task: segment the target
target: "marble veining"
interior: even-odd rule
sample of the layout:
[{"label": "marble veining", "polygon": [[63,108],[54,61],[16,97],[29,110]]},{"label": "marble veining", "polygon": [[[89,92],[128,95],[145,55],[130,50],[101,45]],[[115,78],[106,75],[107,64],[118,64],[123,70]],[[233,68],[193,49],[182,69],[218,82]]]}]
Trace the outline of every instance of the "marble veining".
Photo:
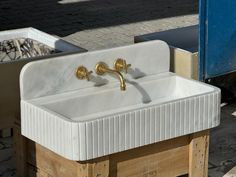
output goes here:
[{"label": "marble veining", "polygon": [[60,51],[63,52],[81,52],[85,50],[85,49],[78,47],[70,43],[66,42],[66,41],[53,36],[31,27],[29,28],[25,28],[17,29],[13,30],[1,31],[0,36],[0,41],[4,41],[12,39],[23,38],[27,38],[32,39],[39,42],[40,43],[47,45],[47,46]]},{"label": "marble veining", "polygon": [[[103,77],[96,75],[94,69],[97,62],[102,61],[107,63],[111,67],[113,66],[113,62],[118,58],[124,58],[128,63],[132,63],[132,67],[126,77],[128,79],[138,78],[147,75],[151,75],[169,71],[169,48],[166,43],[159,41],[153,41],[151,42],[143,43],[111,49],[90,52],[82,54],[74,54],[66,56],[61,56],[42,61],[33,62],[26,65],[21,72],[21,99],[31,99],[45,96],[53,94],[57,94],[84,88],[92,87],[106,83],[118,82],[118,80],[110,75],[106,75]],[[92,75],[91,82],[87,82],[86,80],[79,81],[75,76],[75,71],[79,65],[83,65],[89,69],[94,71]]]}]

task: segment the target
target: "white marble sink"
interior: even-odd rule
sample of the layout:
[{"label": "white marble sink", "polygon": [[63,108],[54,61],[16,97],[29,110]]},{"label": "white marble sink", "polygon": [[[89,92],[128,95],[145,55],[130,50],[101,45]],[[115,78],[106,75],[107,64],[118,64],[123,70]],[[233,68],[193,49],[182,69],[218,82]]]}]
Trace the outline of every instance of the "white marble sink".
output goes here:
[{"label": "white marble sink", "polygon": [[[66,59],[56,60],[51,59],[49,64],[54,64],[58,67],[61,60],[61,78],[67,76],[68,79],[57,80],[59,72],[53,67],[44,62],[35,62],[27,65],[23,70],[21,74],[21,88],[22,134],[27,137],[66,158],[79,161],[87,160],[134,148],[180,136],[207,129],[212,128],[220,124],[220,90],[216,88],[197,81],[185,79],[172,73],[168,72],[169,58],[168,47],[163,41],[154,41],[120,48],[94,52],[89,52],[86,54],[75,54]],[[94,76],[91,82],[76,80],[71,72],[67,72],[68,68],[73,69],[72,65],[84,64],[89,67],[91,63],[96,64],[96,59],[92,60],[88,60],[88,58],[103,58],[108,63],[113,61],[119,52],[130,63],[134,69],[128,72],[132,74],[126,76],[127,87],[127,91],[120,91],[118,80],[112,77],[106,76],[106,84],[101,86],[96,86],[98,82],[102,82],[100,77]],[[153,52],[154,47],[156,52],[164,52],[157,57],[154,57]],[[151,63],[156,67],[146,67]],[[50,78],[50,73],[54,73],[55,75]],[[67,60],[67,66],[63,63]],[[54,77],[54,83],[51,83]]]}]

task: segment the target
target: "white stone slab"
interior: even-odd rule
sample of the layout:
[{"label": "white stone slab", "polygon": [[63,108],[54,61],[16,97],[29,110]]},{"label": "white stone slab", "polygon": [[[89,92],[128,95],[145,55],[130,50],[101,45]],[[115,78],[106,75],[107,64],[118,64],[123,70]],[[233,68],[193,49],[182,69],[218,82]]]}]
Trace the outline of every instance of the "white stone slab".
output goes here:
[{"label": "white stone slab", "polygon": [[[12,30],[2,31],[0,33],[0,41],[18,38],[28,38],[33,39],[50,47],[58,50],[62,52],[79,52],[84,51],[86,50],[80,47],[79,47],[67,42],[66,41],[43,32],[34,28],[28,27],[30,28],[25,28]],[[29,57],[28,59],[30,59]]]},{"label": "white stone slab", "polygon": [[12,39],[17,38],[31,38],[58,50],[62,53],[51,54],[53,55],[47,56],[37,57],[17,60],[4,62],[0,62],[0,120],[0,129],[5,128],[11,127],[15,118],[20,116],[20,106],[19,101],[20,103],[19,79],[20,71],[23,66],[29,62],[43,59],[48,58],[54,56],[58,56],[73,53],[85,52],[86,50],[82,48],[69,43],[61,39],[57,38],[33,28],[22,28],[24,29],[19,29],[3,31],[0,32],[0,41]]},{"label": "white stone slab", "polygon": [[224,177],[236,177],[236,167],[233,167],[230,171],[223,176]]},{"label": "white stone slab", "polygon": [[[109,82],[110,83],[114,82],[119,83],[118,79],[109,75],[105,75],[101,77],[95,74],[95,65],[100,61],[106,62],[112,68],[114,61],[118,58],[124,58],[127,62],[132,64],[132,67],[129,71],[128,78],[134,78],[161,73],[169,71],[169,47],[165,42],[159,41],[151,41],[153,42],[144,43],[116,48],[71,55],[57,57],[46,60],[29,63],[23,69],[21,73],[21,99],[31,99],[45,96],[55,94],[82,89]],[[89,70],[93,71],[91,82],[87,82],[86,80],[79,81],[75,76],[75,72],[78,66],[83,65]]]}]

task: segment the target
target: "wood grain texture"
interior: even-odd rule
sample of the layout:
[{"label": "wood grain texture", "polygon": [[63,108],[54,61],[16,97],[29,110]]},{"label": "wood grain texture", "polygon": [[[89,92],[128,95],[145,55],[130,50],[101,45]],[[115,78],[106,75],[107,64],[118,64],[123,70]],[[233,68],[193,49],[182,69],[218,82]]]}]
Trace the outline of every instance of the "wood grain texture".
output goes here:
[{"label": "wood grain texture", "polygon": [[198,66],[199,66],[198,52],[194,53],[193,52],[192,59],[192,78],[196,80],[199,80],[199,70]]},{"label": "wood grain texture", "polygon": [[183,175],[188,173],[188,136],[182,136],[184,137],[176,138],[171,140],[160,142],[155,144],[149,145],[135,149],[116,154],[110,156],[110,161],[111,165],[110,174],[111,177],[123,177],[127,176],[132,177],[167,177]]},{"label": "wood grain texture", "polygon": [[110,177],[176,177],[188,175],[191,177],[207,177],[209,131],[203,131],[201,132],[172,139],[122,152],[99,158],[87,161],[79,162],[68,160],[60,156],[38,144],[37,144],[27,139],[28,175],[35,177]]},{"label": "wood grain texture", "polygon": [[29,164],[27,166],[28,171],[27,175],[29,176],[27,177],[53,177],[51,176],[45,172],[39,169],[38,169],[35,167]]},{"label": "wood grain texture", "polygon": [[119,177],[127,177],[125,176],[134,177],[169,177],[183,175],[188,173],[189,167],[189,136],[184,136],[177,138],[157,143],[126,151],[107,156],[101,158],[95,159],[89,161],[81,162],[71,161],[64,158],[45,148],[40,145],[28,140],[27,144],[28,150],[28,163],[32,166],[37,167],[36,177],[42,177],[38,175],[47,174],[46,177],[65,177],[63,176],[72,177]]},{"label": "wood grain texture", "polygon": [[40,145],[28,140],[27,144],[28,152],[28,157],[27,159],[28,163],[34,166],[48,174],[55,177],[75,177],[79,175],[77,173],[78,165],[76,162],[72,161],[70,161],[61,157],[41,146]]},{"label": "wood grain texture", "polygon": [[27,159],[26,159],[28,154],[26,150],[26,138],[21,135],[21,131],[19,125],[15,125],[13,129],[13,133],[14,147],[16,162],[16,176],[19,177],[26,177],[27,175]]},{"label": "wood grain texture", "polygon": [[75,161],[68,160],[62,157],[47,149],[40,145],[28,140],[27,144],[28,150],[28,158],[27,160],[29,164],[36,167],[44,172],[50,176],[57,177],[99,177],[108,177],[109,173],[109,163],[108,159],[104,158],[99,159],[94,161],[83,162],[79,163]]},{"label": "wood grain texture", "polygon": [[189,177],[207,177],[208,175],[208,169],[209,143],[209,131],[204,131],[202,132],[196,133],[191,136],[191,139],[189,147]]},{"label": "wood grain texture", "polygon": [[170,47],[171,55],[171,71],[175,72],[178,76],[179,75],[183,77],[190,78],[197,80],[198,80],[198,53],[193,53],[183,50],[176,48]]}]

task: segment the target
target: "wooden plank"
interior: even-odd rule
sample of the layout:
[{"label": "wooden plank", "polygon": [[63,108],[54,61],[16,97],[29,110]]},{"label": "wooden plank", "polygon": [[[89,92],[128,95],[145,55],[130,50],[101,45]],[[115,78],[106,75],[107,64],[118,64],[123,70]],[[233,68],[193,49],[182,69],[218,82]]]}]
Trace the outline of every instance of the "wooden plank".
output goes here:
[{"label": "wooden plank", "polygon": [[109,175],[109,157],[107,156],[105,157],[88,161],[82,162],[77,162],[78,170],[79,170],[77,175],[79,176],[77,177],[108,177]]},{"label": "wooden plank", "polygon": [[21,134],[21,132],[20,127],[16,125],[13,129],[14,148],[15,152],[16,164],[16,172],[17,177],[26,177],[27,175],[27,163],[26,159],[27,155],[26,148],[26,140]]},{"label": "wooden plank", "polygon": [[62,157],[44,147],[29,140],[27,141],[28,155],[28,160],[27,158],[28,163],[36,167],[42,171],[50,176],[57,177],[99,177],[108,177],[109,173],[109,162],[108,158],[101,158],[97,159],[94,161],[78,162],[69,160]]},{"label": "wooden plank", "polygon": [[188,151],[189,137],[187,136],[182,137],[157,143],[139,148],[127,151],[116,154],[110,156],[109,161],[110,159],[110,177],[123,177],[127,176],[132,177],[173,177],[186,174],[188,173]]},{"label": "wooden plank", "polygon": [[174,72],[179,75],[188,78],[192,78],[193,73],[192,66],[192,53],[176,48],[170,48],[173,53],[173,56],[170,58],[173,58],[171,62],[173,62],[173,72]]},{"label": "wooden plank", "polygon": [[[32,165],[45,172],[45,173],[54,177],[74,177],[78,176],[78,166],[77,162],[68,160],[60,156],[45,148],[40,145],[28,140],[27,142],[28,156],[27,161]],[[86,169],[87,167],[82,166],[81,169]]]},{"label": "wooden plank", "polygon": [[193,53],[192,56],[192,78],[196,80],[199,80],[199,66],[198,68],[199,64],[198,52],[195,53]]},{"label": "wooden plank", "polygon": [[27,165],[28,173],[27,172],[28,176],[29,177],[53,177],[49,175],[43,171],[39,169],[38,169],[35,167],[31,165]]},{"label": "wooden plank", "polygon": [[[157,175],[157,174],[161,177],[177,176],[182,175],[188,173],[188,161],[189,137],[185,136],[179,138],[162,142],[123,152],[110,155],[105,157],[83,162],[77,162],[68,160],[43,147],[28,140],[28,162],[50,176],[55,177],[77,177],[75,176],[84,177],[121,177],[128,176],[135,177],[142,176],[153,177]],[[173,170],[169,170],[170,165]]]},{"label": "wooden plank", "polygon": [[94,159],[96,160],[92,162],[91,171],[92,169],[92,175],[90,176],[95,177],[108,177],[109,175],[109,166],[110,160],[109,162],[109,158],[108,156],[106,157],[98,159],[100,160]]},{"label": "wooden plank", "polygon": [[198,133],[194,133],[190,138],[189,153],[189,177],[207,177],[208,175],[208,168],[209,142],[209,131],[207,130],[208,131],[203,131]]},{"label": "wooden plank", "polygon": [[153,144],[130,150],[110,155],[105,157],[82,162],[79,162],[68,160],[41,146],[29,140],[27,142],[28,154],[28,158],[27,160],[30,165],[36,167],[37,170],[30,173],[35,173],[36,177],[109,177],[177,177],[189,174],[189,177],[207,177],[208,149],[209,133],[207,130],[193,135],[189,135]]},{"label": "wooden plank", "polygon": [[118,177],[127,176],[133,177],[146,176],[151,176],[166,177],[177,176],[188,173],[188,159],[187,152],[188,146],[184,146],[181,148],[179,148],[167,151],[144,157],[145,158],[139,158],[131,160],[125,162],[121,162],[117,164],[117,175]]},{"label": "wooden plank", "polygon": [[193,53],[177,48],[170,47],[170,71],[174,72],[178,75],[179,75],[183,77],[190,78],[197,80],[198,80],[198,52],[194,53]]}]

